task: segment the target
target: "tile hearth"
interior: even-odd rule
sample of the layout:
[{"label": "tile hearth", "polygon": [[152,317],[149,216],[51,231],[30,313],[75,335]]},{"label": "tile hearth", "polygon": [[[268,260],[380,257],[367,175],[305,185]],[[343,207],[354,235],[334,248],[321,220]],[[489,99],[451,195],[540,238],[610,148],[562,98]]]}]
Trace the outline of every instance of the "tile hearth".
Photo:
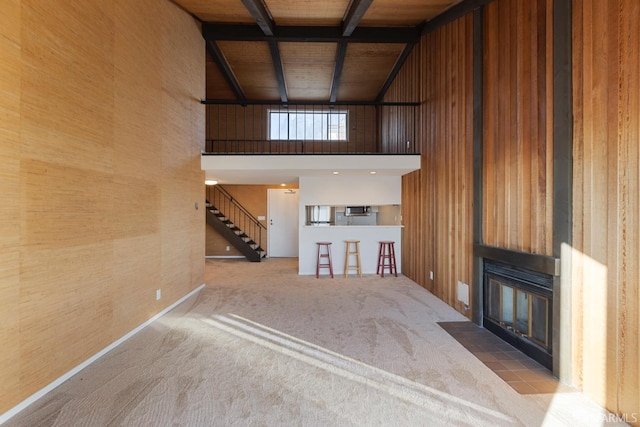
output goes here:
[{"label": "tile hearth", "polygon": [[485,329],[478,326],[471,322],[437,322],[440,326],[516,391],[521,394],[538,394],[575,391],[574,389],[558,382],[549,370],[523,353]]}]

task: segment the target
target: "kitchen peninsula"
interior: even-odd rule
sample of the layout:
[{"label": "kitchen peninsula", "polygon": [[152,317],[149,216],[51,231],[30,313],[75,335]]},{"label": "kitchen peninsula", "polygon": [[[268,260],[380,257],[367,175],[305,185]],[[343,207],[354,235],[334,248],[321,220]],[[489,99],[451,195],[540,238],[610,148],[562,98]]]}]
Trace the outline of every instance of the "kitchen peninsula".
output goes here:
[{"label": "kitchen peninsula", "polygon": [[360,240],[360,253],[362,273],[366,275],[375,275],[378,259],[379,241],[395,241],[397,272],[401,272],[402,245],[401,190],[401,176],[375,176],[368,173],[361,176],[340,176],[320,177],[310,176],[300,177],[299,184],[300,191],[299,208],[299,275],[315,275],[317,255],[317,242],[331,242],[332,265],[337,278],[343,274],[346,246],[345,240]]},{"label": "kitchen peninsula", "polygon": [[[397,271],[401,274],[401,240],[402,226],[339,226],[317,227],[305,226],[308,232],[307,236],[315,242],[323,241],[332,242],[332,257],[334,274],[341,275],[343,271],[346,246],[345,240],[360,240],[360,253],[362,273],[366,275],[376,274],[377,261],[379,246],[378,242],[382,240],[395,241]],[[315,274],[316,260],[316,244],[311,247],[312,251],[305,256],[299,256],[301,274]],[[307,260],[306,265],[302,265],[302,260]],[[310,248],[306,248],[307,253]]]}]

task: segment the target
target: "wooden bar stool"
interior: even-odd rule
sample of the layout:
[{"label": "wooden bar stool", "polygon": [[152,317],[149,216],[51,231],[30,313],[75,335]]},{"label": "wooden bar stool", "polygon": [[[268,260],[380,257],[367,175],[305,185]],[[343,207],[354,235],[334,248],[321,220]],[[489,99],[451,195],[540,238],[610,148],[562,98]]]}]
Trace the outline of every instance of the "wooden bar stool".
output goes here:
[{"label": "wooden bar stool", "polygon": [[[349,270],[355,269],[359,277],[362,277],[359,247],[359,240],[345,240],[346,246],[345,258],[344,269],[344,278],[348,277]],[[350,259],[352,255],[355,256],[355,265],[350,264]],[[354,246],[352,249],[352,245]]]},{"label": "wooden bar stool", "polygon": [[[319,278],[320,268],[329,268],[331,278],[334,277],[331,258],[331,250],[330,248],[331,242],[317,242],[317,259],[316,274],[316,278]],[[322,261],[326,258],[326,262]],[[324,253],[323,249],[324,247]]]},{"label": "wooden bar stool", "polygon": [[379,241],[379,249],[377,269],[377,274],[381,274],[381,277],[385,277],[384,276],[385,267],[389,269],[389,274],[393,274],[397,277],[396,261],[395,254],[394,241]]}]

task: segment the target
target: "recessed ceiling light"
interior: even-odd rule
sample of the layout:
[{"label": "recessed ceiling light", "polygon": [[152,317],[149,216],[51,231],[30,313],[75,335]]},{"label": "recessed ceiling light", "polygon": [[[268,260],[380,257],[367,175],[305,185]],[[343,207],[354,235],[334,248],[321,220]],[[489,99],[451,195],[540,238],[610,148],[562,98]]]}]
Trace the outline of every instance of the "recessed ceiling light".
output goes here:
[{"label": "recessed ceiling light", "polygon": [[214,180],[205,180],[205,185],[215,185],[219,182],[218,181]]},{"label": "recessed ceiling light", "polygon": [[333,173],[334,175],[338,175],[340,173],[338,171],[334,171]]},{"label": "recessed ceiling light", "polygon": [[374,174],[378,173],[375,171],[371,171],[370,174],[374,175]]}]

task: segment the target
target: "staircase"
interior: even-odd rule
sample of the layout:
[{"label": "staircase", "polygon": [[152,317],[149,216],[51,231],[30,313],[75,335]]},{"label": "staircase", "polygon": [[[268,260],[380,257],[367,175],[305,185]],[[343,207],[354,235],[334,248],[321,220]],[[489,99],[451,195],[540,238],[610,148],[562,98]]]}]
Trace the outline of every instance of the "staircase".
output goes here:
[{"label": "staircase", "polygon": [[207,187],[207,223],[213,227],[231,244],[237,249],[250,261],[255,262],[259,262],[266,256],[266,252],[262,247],[262,242],[263,230],[267,229],[220,185],[216,185]]}]

